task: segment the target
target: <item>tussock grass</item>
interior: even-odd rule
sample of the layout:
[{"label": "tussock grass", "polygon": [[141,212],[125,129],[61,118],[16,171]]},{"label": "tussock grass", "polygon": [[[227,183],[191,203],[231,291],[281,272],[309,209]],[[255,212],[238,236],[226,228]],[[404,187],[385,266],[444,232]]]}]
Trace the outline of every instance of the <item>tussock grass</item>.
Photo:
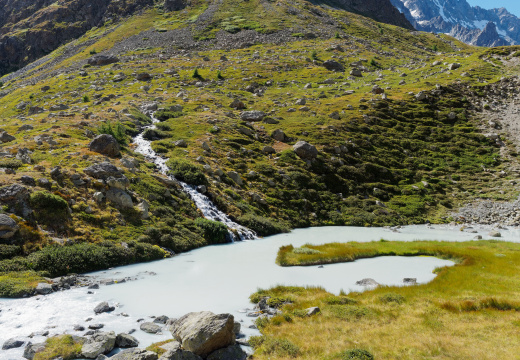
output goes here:
[{"label": "tussock grass", "polygon": [[[470,359],[484,360],[516,358],[518,332],[520,321],[520,304],[518,300],[520,293],[520,244],[497,241],[444,242],[418,241],[414,242],[383,242],[313,245],[304,246],[320,251],[320,254],[294,254],[285,247],[280,249],[280,253],[292,254],[284,258],[294,265],[303,265],[349,261],[359,258],[386,255],[433,255],[455,260],[457,265],[436,269],[438,276],[428,284],[398,287],[388,287],[382,286],[370,291],[339,296],[328,293],[322,288],[285,287],[279,286],[252,294],[252,298],[263,296],[292,297],[293,302],[282,306],[283,315],[291,315],[289,322],[282,316],[277,317],[276,323],[263,323],[262,332],[265,337],[288,340],[298,347],[300,359],[349,359],[346,354],[370,354],[375,359]],[[268,356],[262,352],[256,352],[255,359],[288,359],[287,355],[273,354]],[[322,314],[310,317],[305,316],[305,309],[312,306],[319,306]]]}]

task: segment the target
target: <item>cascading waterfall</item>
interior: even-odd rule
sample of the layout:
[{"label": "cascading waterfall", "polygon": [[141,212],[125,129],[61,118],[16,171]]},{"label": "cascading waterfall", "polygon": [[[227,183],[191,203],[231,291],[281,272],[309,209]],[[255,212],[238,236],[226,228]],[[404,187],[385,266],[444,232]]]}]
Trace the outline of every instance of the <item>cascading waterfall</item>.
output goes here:
[{"label": "cascading waterfall", "polygon": [[227,226],[230,241],[255,239],[257,236],[255,232],[232,221],[226,214],[221,211],[212,203],[208,197],[198,192],[195,186],[189,185],[176,179],[176,178],[169,174],[169,169],[166,164],[167,160],[156,154],[151,145],[151,141],[144,139],[144,134],[146,130],[156,128],[156,123],[161,122],[152,115],[152,125],[146,126],[140,134],[134,138],[134,143],[137,145],[135,151],[144,155],[150,161],[154,163],[158,166],[160,172],[169,178],[179,183],[184,191],[189,195],[197,207],[201,211],[205,218],[223,223]]}]

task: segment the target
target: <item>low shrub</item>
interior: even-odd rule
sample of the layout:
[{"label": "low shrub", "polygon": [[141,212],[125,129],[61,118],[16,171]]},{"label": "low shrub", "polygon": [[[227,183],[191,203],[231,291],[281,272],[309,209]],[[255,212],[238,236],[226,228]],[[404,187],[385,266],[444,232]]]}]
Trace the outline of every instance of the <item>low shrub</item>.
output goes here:
[{"label": "low shrub", "polygon": [[281,222],[260,216],[251,214],[247,214],[238,218],[238,222],[242,225],[247,227],[251,229],[261,236],[267,236],[276,234],[281,233],[289,232],[290,228],[285,224]]},{"label": "low shrub", "polygon": [[190,162],[186,160],[180,159],[170,159],[167,164],[170,169],[171,173],[179,180],[193,185],[198,185],[207,184],[207,180],[205,176],[201,167]]},{"label": "low shrub", "polygon": [[342,352],[335,356],[334,359],[343,360],[373,360],[374,356],[368,351],[363,349],[350,349]]},{"label": "low shrub", "polygon": [[359,302],[356,300],[348,297],[342,296],[329,296],[323,301],[327,304],[332,305],[351,305],[356,304]]},{"label": "low shrub", "polygon": [[383,303],[393,303],[402,304],[405,300],[404,296],[394,293],[388,293],[379,297],[379,300]]},{"label": "low shrub", "polygon": [[296,358],[300,353],[299,347],[288,340],[284,339],[278,339],[270,337],[265,336],[261,337],[257,337],[251,342],[250,342],[254,349],[260,353],[270,355],[282,357],[289,357]]},{"label": "low shrub", "polygon": [[221,244],[227,242],[228,228],[223,223],[202,218],[196,218],[195,223],[203,232],[203,236],[209,244]]}]

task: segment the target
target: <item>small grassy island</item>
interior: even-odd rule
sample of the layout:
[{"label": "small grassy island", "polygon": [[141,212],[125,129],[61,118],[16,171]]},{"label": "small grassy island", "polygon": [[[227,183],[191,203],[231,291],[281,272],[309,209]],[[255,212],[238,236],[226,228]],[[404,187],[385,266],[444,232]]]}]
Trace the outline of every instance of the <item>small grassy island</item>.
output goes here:
[{"label": "small grassy island", "polygon": [[[380,256],[413,256],[428,255],[454,260],[457,265],[438,269],[436,278],[428,284],[414,286],[392,287],[381,286],[367,292],[333,295],[321,288],[279,287],[259,291],[250,297],[254,303],[269,295],[271,304],[278,304],[282,314],[267,320],[256,321],[264,336],[251,339],[256,350],[255,359],[287,359],[296,357],[300,359],[506,359],[514,359],[517,355],[520,326],[520,244],[499,241],[443,242],[427,241],[405,242],[381,242],[356,243],[334,243],[317,246],[305,245],[300,248],[285,246],[279,249],[277,263],[283,266],[302,266],[346,262]],[[318,315],[307,316],[307,308],[318,306],[321,311]]]}]

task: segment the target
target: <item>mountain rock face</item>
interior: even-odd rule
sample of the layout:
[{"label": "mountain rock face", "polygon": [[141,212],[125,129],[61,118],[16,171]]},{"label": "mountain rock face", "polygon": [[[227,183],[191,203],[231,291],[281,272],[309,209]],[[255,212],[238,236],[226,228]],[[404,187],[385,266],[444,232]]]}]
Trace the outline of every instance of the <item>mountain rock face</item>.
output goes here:
[{"label": "mountain rock face", "polygon": [[0,0],[0,53],[0,75],[10,72],[49,53],[61,45],[84,34],[85,32],[110,20],[114,20],[133,13],[145,7],[153,4],[153,0],[61,0],[57,1],[49,0]]},{"label": "mountain rock face", "polygon": [[377,21],[394,25],[409,29],[413,29],[413,26],[407,18],[397,10],[390,0],[366,0],[362,1],[358,0],[333,0],[328,2],[342,9],[362,15],[373,19]]},{"label": "mountain rock face", "polygon": [[468,44],[480,46],[499,46],[520,44],[520,19],[503,8],[487,10],[477,6],[473,7],[464,0],[390,0],[394,6],[398,8],[414,26],[417,30],[448,34]]},{"label": "mountain rock face", "polygon": [[[189,0],[40,0],[0,0],[0,76],[18,69],[34,61],[51,52],[60,46],[83,35],[92,28],[101,26],[108,22],[115,23],[123,17],[135,14],[144,9],[154,6],[162,7],[164,11],[170,12],[182,10],[192,5]],[[410,29],[414,29],[409,21],[391,4],[390,0],[315,0],[314,5],[333,6],[338,9],[349,11],[383,22]],[[211,13],[218,9],[222,2],[217,0],[212,0],[207,16],[211,17]],[[205,19],[205,15],[199,19]]]}]

